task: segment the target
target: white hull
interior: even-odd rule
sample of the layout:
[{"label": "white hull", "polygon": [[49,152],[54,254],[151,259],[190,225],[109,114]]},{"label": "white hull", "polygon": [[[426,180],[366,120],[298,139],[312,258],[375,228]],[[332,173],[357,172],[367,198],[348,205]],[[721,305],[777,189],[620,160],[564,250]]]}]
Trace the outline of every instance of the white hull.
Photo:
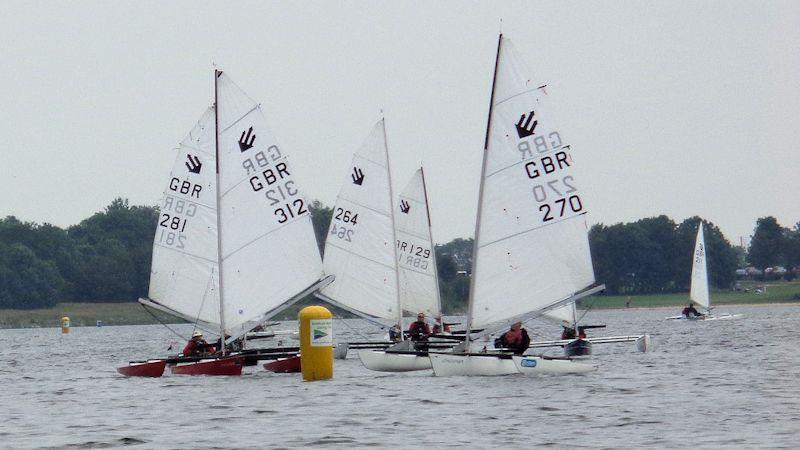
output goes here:
[{"label": "white hull", "polygon": [[514,356],[513,361],[519,373],[526,375],[561,375],[587,373],[598,369],[595,365],[581,362],[577,362],[567,359],[545,359],[540,357],[528,356]]},{"label": "white hull", "polygon": [[363,365],[368,369],[376,371],[389,372],[401,372],[425,370],[431,369],[431,361],[429,357],[412,354],[396,353],[382,351],[364,350],[358,353],[360,359]]},{"label": "white hull", "polygon": [[697,321],[703,321],[726,320],[734,320],[742,318],[744,316],[741,314],[724,314],[720,315],[710,315],[688,318],[682,315],[678,316],[674,316],[666,318],[665,320],[674,320]]},{"label": "white hull", "polygon": [[435,376],[493,376],[517,374],[520,373],[513,361],[510,357],[502,358],[488,354],[486,356],[466,355],[439,353],[430,353],[429,357]]}]

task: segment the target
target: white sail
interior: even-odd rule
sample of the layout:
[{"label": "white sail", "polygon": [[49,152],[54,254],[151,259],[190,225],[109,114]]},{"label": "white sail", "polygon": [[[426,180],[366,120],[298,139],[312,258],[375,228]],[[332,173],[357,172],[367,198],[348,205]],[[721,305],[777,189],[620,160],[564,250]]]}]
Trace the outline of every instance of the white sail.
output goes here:
[{"label": "white sail", "polygon": [[587,227],[583,216],[587,209],[574,173],[572,154],[559,128],[548,112],[543,101],[544,92],[531,82],[508,40],[501,38],[491,116],[483,165],[472,282],[471,327],[480,327],[546,308],[591,285],[594,281]]},{"label": "white sail", "polygon": [[215,157],[215,125],[213,108],[209,108],[184,140],[179,145],[176,159],[162,198],[153,246],[149,298],[164,309],[193,322],[215,329],[219,327],[218,257],[217,244]]},{"label": "white sail", "polygon": [[335,275],[335,281],[320,291],[323,297],[368,316],[395,320],[398,316],[397,278],[389,168],[383,120],[373,127],[369,136],[354,155],[335,204],[332,218],[325,245],[324,266],[325,273]]},{"label": "white sail", "polygon": [[575,306],[575,302],[570,302],[557,308],[546,312],[541,317],[559,325],[565,325],[565,321],[571,327],[573,327],[577,320]]},{"label": "white sail", "polygon": [[706,249],[704,239],[703,223],[700,223],[696,239],[696,244],[694,249],[691,279],[690,299],[702,307],[709,308],[709,293],[706,260]]},{"label": "white sail", "polygon": [[441,313],[433,242],[430,232],[430,220],[423,170],[419,168],[399,196],[399,203],[395,208],[400,295],[400,302],[403,309],[412,313],[425,312],[430,318]]},{"label": "white sail", "polygon": [[234,338],[248,331],[251,326],[262,320],[316,282],[322,277],[322,265],[308,208],[309,204],[304,196],[288,158],[287,150],[279,146],[267,123],[260,106],[250,98],[223,73],[219,73],[217,80],[219,175],[219,209],[221,229],[222,299],[226,332]]}]

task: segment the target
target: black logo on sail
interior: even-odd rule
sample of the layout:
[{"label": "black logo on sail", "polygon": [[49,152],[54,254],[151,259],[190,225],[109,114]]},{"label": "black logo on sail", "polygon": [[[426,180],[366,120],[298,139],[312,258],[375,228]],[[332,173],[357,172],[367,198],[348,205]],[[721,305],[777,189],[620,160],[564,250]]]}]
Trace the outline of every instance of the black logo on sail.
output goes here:
[{"label": "black logo on sail", "polygon": [[517,132],[520,139],[533,135],[536,127],[539,121],[533,120],[535,114],[533,110],[528,114],[522,114],[516,126]]},{"label": "black logo on sail", "polygon": [[410,210],[410,205],[407,201],[403,200],[401,200],[400,203],[400,209],[402,213],[408,214]]},{"label": "black logo on sail", "polygon": [[239,140],[239,146],[242,153],[248,150],[253,147],[254,141],[257,135],[253,134],[253,127],[249,127],[249,130],[243,131]]},{"label": "black logo on sail", "polygon": [[197,156],[187,154],[188,162],[185,162],[185,165],[190,172],[197,174],[199,174],[201,170],[202,164]]},{"label": "black logo on sail", "polygon": [[361,185],[362,185],[363,182],[365,177],[363,172],[360,168],[354,167],[353,170],[353,174],[351,174],[351,178],[352,178],[354,184]]}]

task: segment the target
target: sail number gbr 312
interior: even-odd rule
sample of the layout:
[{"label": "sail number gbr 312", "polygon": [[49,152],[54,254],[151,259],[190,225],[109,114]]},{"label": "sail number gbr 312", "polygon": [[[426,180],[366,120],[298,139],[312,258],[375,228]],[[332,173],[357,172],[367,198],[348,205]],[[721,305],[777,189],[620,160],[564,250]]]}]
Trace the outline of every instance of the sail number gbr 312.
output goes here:
[{"label": "sail number gbr 312", "polygon": [[584,208],[572,175],[569,175],[572,159],[568,151],[562,149],[551,154],[533,159],[523,165],[526,177],[534,183],[531,189],[532,194],[537,203],[542,222],[547,222],[573,216],[583,212]]},{"label": "sail number gbr 312", "polygon": [[299,196],[299,192],[285,162],[280,160],[285,159],[276,145],[271,145],[264,151],[257,151],[253,157],[245,159],[242,164],[249,177],[249,183],[253,191],[262,193],[272,208],[278,223],[281,224],[309,212],[302,197]]}]

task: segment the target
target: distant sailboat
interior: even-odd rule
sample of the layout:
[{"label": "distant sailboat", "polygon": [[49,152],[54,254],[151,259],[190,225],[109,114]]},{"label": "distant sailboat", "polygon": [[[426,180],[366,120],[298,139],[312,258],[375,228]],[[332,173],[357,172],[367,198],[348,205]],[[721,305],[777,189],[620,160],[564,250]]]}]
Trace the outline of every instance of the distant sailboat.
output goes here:
[{"label": "distant sailboat", "polygon": [[728,314],[714,315],[711,310],[706,259],[707,252],[704,237],[704,232],[703,223],[699,222],[698,229],[693,256],[693,261],[691,277],[690,296],[690,301],[705,309],[705,313],[696,317],[694,316],[683,315],[670,317],[666,320],[686,319],[687,320],[731,320],[741,318],[743,314]]},{"label": "distant sailboat", "polygon": [[[260,106],[243,92],[226,74],[215,70],[215,102],[181,143],[162,202],[154,241],[149,296],[141,304],[185,319],[208,331],[216,333],[226,342],[237,339],[259,324],[263,323],[296,301],[332,281],[332,277],[323,277],[322,265],[307,204],[288,160],[287,151],[279,146],[268,126]],[[174,373],[191,374],[241,374],[241,361],[236,362],[237,356],[227,357],[224,344],[219,355],[199,361],[191,358],[172,368]],[[131,375],[132,366],[120,368],[120,372]]]},{"label": "distant sailboat", "polygon": [[[531,84],[526,73],[508,41],[501,35],[499,39],[481,174],[473,256],[473,268],[467,318],[467,345],[473,328],[486,327],[487,331],[496,331],[518,321],[524,321],[579,298],[601,290],[603,286],[589,288],[595,282],[584,215],[586,211],[575,177],[571,152],[546,108],[542,90]],[[552,358],[469,351],[469,346],[465,345],[454,353],[429,353],[436,376],[457,375],[500,375],[517,373],[536,374],[580,373],[593,370],[594,366],[561,358]]]}]

